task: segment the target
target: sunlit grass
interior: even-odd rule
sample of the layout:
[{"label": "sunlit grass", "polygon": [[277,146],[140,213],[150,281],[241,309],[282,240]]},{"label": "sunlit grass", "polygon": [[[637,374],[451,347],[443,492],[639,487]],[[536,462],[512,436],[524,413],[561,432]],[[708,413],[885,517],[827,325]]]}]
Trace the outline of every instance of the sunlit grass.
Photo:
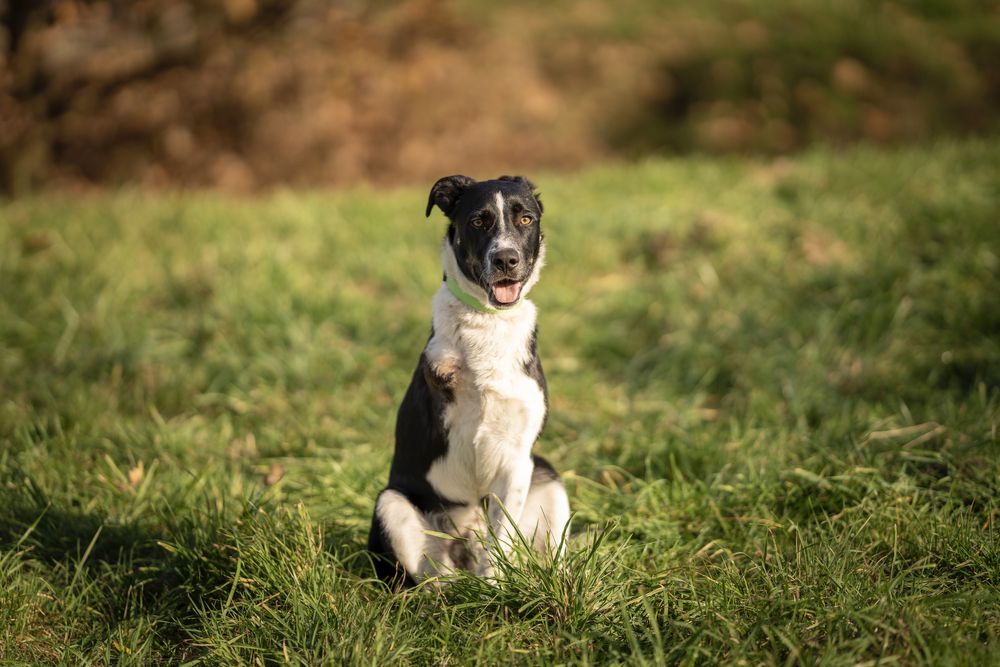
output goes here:
[{"label": "sunlit grass", "polygon": [[1000,545],[997,538],[1000,400],[1000,143],[990,140],[895,151],[816,152],[780,162],[695,159],[598,168],[574,175],[534,174],[547,208],[548,268],[532,297],[540,307],[540,347],[550,384],[550,420],[538,448],[564,472],[576,517],[568,567],[529,562],[495,588],[466,576],[449,588],[392,594],[371,581],[363,549],[373,498],[386,479],[394,414],[429,329],[429,299],[438,284],[441,218],[424,219],[425,190],[282,193],[247,201],[213,195],[53,197],[7,202],[0,207],[0,622],[0,660],[39,662],[323,662],[406,663],[807,662],[987,663],[1000,657]]}]

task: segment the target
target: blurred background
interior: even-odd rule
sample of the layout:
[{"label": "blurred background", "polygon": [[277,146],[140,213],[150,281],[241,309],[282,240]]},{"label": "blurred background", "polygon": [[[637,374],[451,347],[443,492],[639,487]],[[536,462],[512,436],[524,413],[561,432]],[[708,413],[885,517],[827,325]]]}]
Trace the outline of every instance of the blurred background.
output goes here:
[{"label": "blurred background", "polygon": [[243,193],[280,186],[327,186],[367,182],[377,185],[422,182],[456,171],[484,175],[513,170],[573,168],[602,160],[687,152],[784,154],[814,143],[871,142],[889,144],[987,132],[995,128],[1000,97],[1000,4],[986,0],[824,0],[588,1],[310,0],[0,0],[0,192],[14,195],[42,187],[90,188],[127,184],[153,188],[212,187]]}]

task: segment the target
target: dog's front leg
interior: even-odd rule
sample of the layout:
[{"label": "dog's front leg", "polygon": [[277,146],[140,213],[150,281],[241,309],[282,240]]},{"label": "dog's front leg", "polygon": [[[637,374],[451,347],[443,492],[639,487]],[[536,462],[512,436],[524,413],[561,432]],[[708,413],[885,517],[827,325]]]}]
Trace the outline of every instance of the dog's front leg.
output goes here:
[{"label": "dog's front leg", "polygon": [[[497,547],[505,554],[509,554],[517,538],[517,524],[524,510],[526,499],[530,488],[533,466],[529,457],[525,463],[499,475],[487,499],[487,514],[490,531],[487,541],[490,551]],[[477,574],[490,578],[494,576],[493,566],[489,558],[484,558],[479,563]]]}]

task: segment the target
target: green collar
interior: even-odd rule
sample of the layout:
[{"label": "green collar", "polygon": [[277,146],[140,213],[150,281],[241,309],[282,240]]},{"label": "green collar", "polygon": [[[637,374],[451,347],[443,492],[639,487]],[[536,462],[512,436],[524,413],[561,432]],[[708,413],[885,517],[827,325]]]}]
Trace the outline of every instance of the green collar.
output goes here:
[{"label": "green collar", "polygon": [[[491,306],[485,305],[473,296],[462,290],[455,279],[448,275],[445,282],[450,292],[462,303],[480,312],[490,314],[497,314],[502,310]],[[521,304],[520,300],[512,308]]]}]

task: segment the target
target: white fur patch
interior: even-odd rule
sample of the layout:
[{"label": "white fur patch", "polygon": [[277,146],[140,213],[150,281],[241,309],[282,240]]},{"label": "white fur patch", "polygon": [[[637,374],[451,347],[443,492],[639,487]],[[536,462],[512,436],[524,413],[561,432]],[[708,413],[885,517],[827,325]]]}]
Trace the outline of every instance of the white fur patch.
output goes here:
[{"label": "white fur patch", "polygon": [[498,236],[504,236],[507,232],[506,221],[504,212],[505,210],[505,205],[503,196],[501,192],[497,191],[495,194],[495,202],[498,213]]},{"label": "white fur patch", "polygon": [[443,287],[434,297],[434,334],[426,350],[430,363],[437,363],[437,359],[459,359],[459,369],[453,400],[445,409],[444,424],[449,433],[449,450],[447,455],[433,464],[427,477],[438,493],[455,501],[475,502],[493,492],[498,476],[510,474],[529,459],[531,448],[541,429],[545,411],[544,396],[537,382],[526,374],[524,368],[530,357],[529,343],[535,329],[536,309],[529,300],[514,309],[487,314],[474,311],[457,300]]},{"label": "white fur patch", "polygon": [[506,219],[505,210],[505,204],[502,193],[498,191],[495,194],[495,204],[498,216],[497,230],[493,240],[487,250],[484,260],[484,264],[489,271],[493,264],[493,259],[497,252],[507,249],[517,249],[517,240],[513,232],[511,223]]}]

